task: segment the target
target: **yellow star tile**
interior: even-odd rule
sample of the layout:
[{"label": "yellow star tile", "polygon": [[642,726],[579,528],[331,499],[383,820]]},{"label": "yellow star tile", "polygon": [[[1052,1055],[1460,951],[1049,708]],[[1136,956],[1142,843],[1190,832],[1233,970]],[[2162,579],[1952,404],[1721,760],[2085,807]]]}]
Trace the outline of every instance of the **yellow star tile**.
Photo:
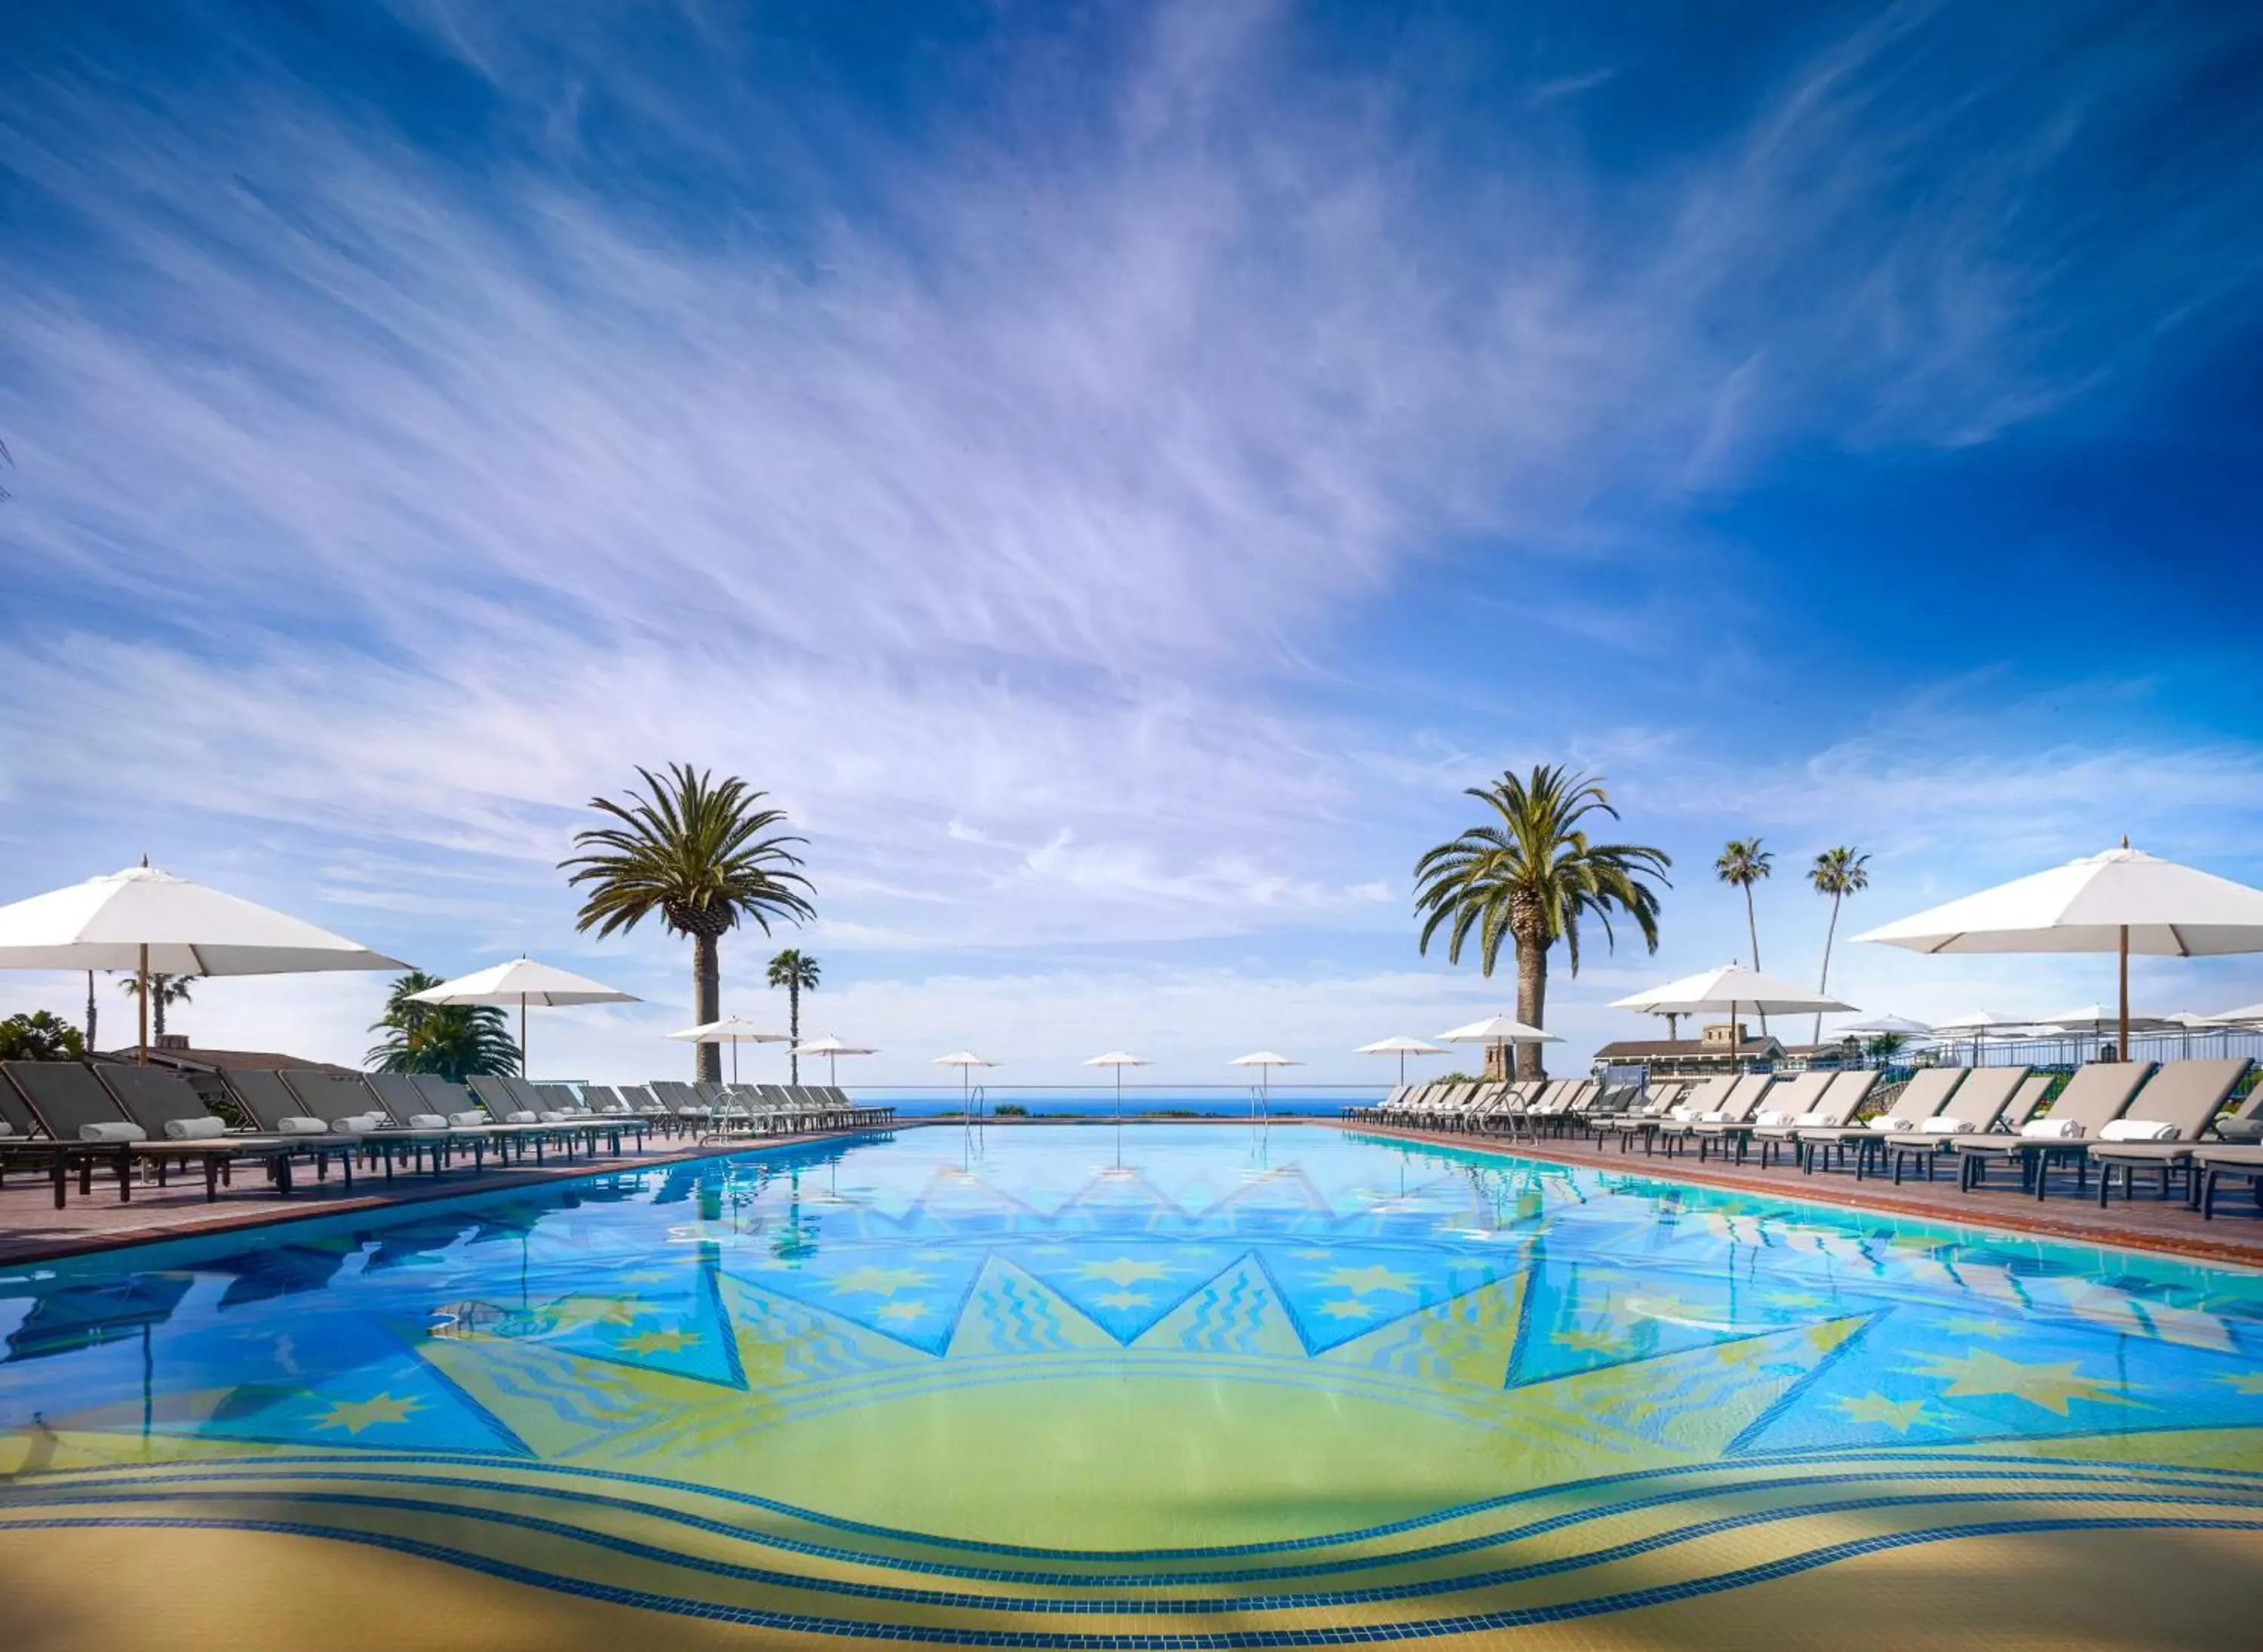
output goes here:
[{"label": "yellow star tile", "polygon": [[325,1415],[315,1423],[316,1428],[340,1428],[357,1437],[365,1429],[379,1424],[401,1423],[423,1406],[422,1401],[414,1396],[397,1398],[386,1392],[363,1402],[334,1402]]},{"label": "yellow star tile", "polygon": [[1765,1299],[1770,1306],[1792,1310],[1819,1308],[1827,1306],[1826,1299],[1809,1293],[1790,1291],[1780,1291],[1768,1293]]},{"label": "yellow star tile", "polygon": [[1975,1337],[1991,1339],[2000,1339],[2011,1334],[2011,1327],[2001,1321],[1991,1318],[1951,1317],[1946,1321],[1945,1329],[1952,1336]]},{"label": "yellow star tile", "polygon": [[633,1294],[616,1297],[578,1295],[566,1297],[549,1305],[546,1310],[557,1324],[566,1327],[591,1324],[626,1327],[654,1312]]},{"label": "yellow star tile", "polygon": [[1324,1261],[1329,1259],[1334,1253],[1326,1248],[1312,1248],[1297,1250],[1290,1253],[1294,1258],[1305,1260]]},{"label": "yellow star tile", "polygon": [[1168,1277],[1173,1271],[1163,1264],[1125,1257],[1120,1257],[1106,1262],[1090,1262],[1079,1264],[1078,1272],[1083,1279],[1105,1280],[1121,1287],[1144,1281],[1161,1280]]},{"label": "yellow star tile", "polygon": [[1363,1319],[1375,1316],[1378,1310],[1358,1298],[1347,1298],[1320,1304],[1316,1311],[1332,1318],[1341,1320]]},{"label": "yellow star tile", "polygon": [[1886,1425],[1905,1433],[1913,1425],[1927,1420],[1925,1402],[1921,1400],[1895,1401],[1876,1392],[1863,1395],[1842,1397],[1835,1402],[1853,1420],[1858,1423]]},{"label": "yellow star tile", "polygon": [[1355,1295],[1363,1295],[1371,1292],[1413,1293],[1415,1284],[1414,1275],[1392,1271],[1377,1264],[1361,1269],[1334,1269],[1319,1282],[1323,1287],[1340,1287]]},{"label": "yellow star tile", "polygon": [[2263,1396],[2263,1373],[2242,1373],[2221,1376],[2216,1380],[2232,1388],[2243,1395],[2252,1396]]},{"label": "yellow star tile", "polygon": [[1146,1294],[1126,1290],[1118,1290],[1103,1294],[1094,1300],[1102,1307],[1117,1309],[1129,1309],[1152,1305],[1153,1298]]},{"label": "yellow star tile", "polygon": [[889,1269],[868,1265],[846,1272],[832,1281],[829,1287],[836,1293],[870,1293],[890,1298],[898,1291],[919,1288],[932,1283],[932,1275],[908,1269]]},{"label": "yellow star tile", "polygon": [[876,1317],[882,1320],[895,1322],[909,1322],[924,1316],[930,1311],[926,1305],[912,1301],[891,1302],[879,1309]]},{"label": "yellow star tile", "polygon": [[697,1333],[672,1328],[640,1332],[623,1338],[618,1345],[620,1351],[632,1353],[675,1352],[698,1344],[701,1339]]},{"label": "yellow star tile", "polygon": [[1932,1354],[1920,1354],[1933,1368],[1910,1372],[1914,1375],[1947,1382],[1946,1397],[1983,1397],[2001,1395],[2018,1398],[2063,1417],[2068,1416],[2070,1402],[2078,1398],[2100,1403],[2128,1405],[2138,1403],[2114,1392],[2107,1382],[2077,1374],[2077,1362],[2028,1364],[2009,1359],[1987,1351],[1974,1349],[1963,1357]]}]

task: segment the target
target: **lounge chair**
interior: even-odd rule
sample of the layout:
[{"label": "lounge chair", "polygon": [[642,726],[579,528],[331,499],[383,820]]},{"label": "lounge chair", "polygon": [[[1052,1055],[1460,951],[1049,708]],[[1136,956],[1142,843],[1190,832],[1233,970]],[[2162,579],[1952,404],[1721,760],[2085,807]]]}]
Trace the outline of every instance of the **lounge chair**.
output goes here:
[{"label": "lounge chair", "polygon": [[[1929,1180],[1938,1138],[1966,1122],[1951,1117],[1943,1129],[1927,1130],[1958,1090],[1970,1069],[1960,1067],[1939,1067],[1919,1069],[1903,1087],[1886,1111],[1859,1127],[1847,1121],[1834,1130],[1802,1131],[1803,1170],[1812,1175],[1819,1159],[1827,1170],[1834,1156],[1842,1165],[1852,1148],[1856,1178],[1860,1181],[1880,1156],[1891,1156],[1894,1181],[1898,1185],[1903,1170],[1903,1156],[1895,1150],[1908,1145],[1912,1164],[1922,1161]],[[1999,1109],[1991,1105],[1991,1119]]]},{"label": "lounge chair", "polygon": [[1622,1153],[1629,1152],[1637,1136],[1645,1137],[1667,1121],[1673,1108],[1679,1105],[1688,1086],[1681,1081],[1661,1081],[1637,1105],[1598,1121],[1598,1146],[1608,1134],[1616,1134]]},{"label": "lounge chair", "polygon": [[1707,1157],[1715,1143],[1720,1143],[1724,1153],[1730,1141],[1735,1142],[1738,1163],[1742,1163],[1753,1126],[1752,1121],[1777,1081],[1773,1074],[1757,1073],[1739,1076],[1721,1105],[1714,1112],[1692,1120],[1679,1139],[1685,1144],[1691,1140],[1696,1141],[1701,1163]]},{"label": "lounge chair", "polygon": [[2021,1168],[2023,1188],[2032,1189],[2039,1201],[2047,1197],[2050,1171],[2057,1163],[2072,1163],[2081,1182],[2086,1173],[2088,1144],[2106,1125],[2123,1114],[2152,1070],[2152,1062],[2091,1061],[2078,1070],[2053,1103],[2047,1116],[2029,1119],[2012,1136],[1951,1137],[1951,1147],[1960,1158],[1960,1187],[1968,1193],[1984,1186],[1988,1164],[1999,1161],[2016,1163]]},{"label": "lounge chair", "polygon": [[[394,1177],[398,1154],[405,1151],[415,1171],[430,1173],[436,1176],[446,1168],[455,1140],[444,1115],[423,1113],[421,1099],[404,1103],[401,1112],[358,1073],[343,1073],[324,1069],[286,1069],[279,1076],[311,1115],[329,1121],[335,1128],[358,1132],[365,1156],[381,1162],[387,1180]],[[402,1093],[414,1097],[413,1086]]]},{"label": "lounge chair", "polygon": [[120,1183],[120,1199],[131,1199],[132,1158],[115,1143],[92,1143],[54,1134],[4,1073],[13,1063],[0,1063],[0,1169],[30,1167],[45,1172],[51,1181],[54,1208],[66,1208],[70,1170],[77,1170],[82,1197],[91,1196],[93,1172],[98,1168],[114,1168]]},{"label": "lounge chair", "polygon": [[1804,1172],[1809,1156],[1821,1145],[1828,1146],[1846,1128],[1868,1101],[1881,1076],[1876,1069],[1853,1069],[1833,1073],[1822,1096],[1811,1105],[1806,1113],[1783,1127],[1769,1127],[1764,1125],[1755,1128],[1753,1138],[1761,1145],[1763,1169],[1772,1162],[1772,1149],[1780,1149],[1788,1141]]},{"label": "lounge chair", "polygon": [[[2252,1065],[2248,1058],[2178,1060],[2163,1065],[2132,1103],[2124,1116],[2104,1127],[2088,1150],[2088,1160],[2099,1169],[2099,1203],[2102,1209],[2108,1204],[2116,1170],[2120,1170],[2125,1200],[2133,1197],[2136,1173],[2142,1167],[2158,1170],[2162,1198],[2169,1195],[2173,1177],[2186,1177],[2189,1202],[2198,1203],[2198,1184],[2193,1168],[2197,1142],[2211,1127],[2220,1109]],[[2263,1105],[2263,1097],[2251,1097],[2250,1106]]]},{"label": "lounge chair", "polygon": [[[163,1127],[171,1112],[152,1101],[148,1122],[135,1117],[89,1066],[77,1062],[11,1061],[1,1065],[40,1130],[52,1140],[81,1145],[82,1194],[90,1192],[90,1158],[107,1159],[116,1169],[121,1203],[130,1201],[135,1165],[146,1164],[161,1173],[179,1163],[198,1163],[207,1166],[207,1196],[216,1198],[221,1163],[242,1156],[268,1160],[278,1192],[287,1196],[290,1187],[287,1148],[272,1142],[231,1146],[217,1136],[192,1141],[167,1139]],[[192,1090],[183,1083],[199,1119],[208,1112]],[[152,1099],[153,1090],[137,1090],[137,1099]]]},{"label": "lounge chair", "polygon": [[1696,1121],[1709,1113],[1717,1112],[1738,1082],[1733,1076],[1720,1076],[1691,1083],[1656,1128],[1645,1134],[1645,1155],[1652,1155],[1662,1146],[1670,1156],[1675,1149],[1676,1140]]},{"label": "lounge chair", "polygon": [[[1740,1124],[1723,1124],[1710,1127],[1703,1134],[1739,1135],[1739,1158],[1741,1163],[1746,1146],[1757,1143],[1761,1149],[1761,1168],[1768,1168],[1777,1149],[1794,1145],[1794,1133],[1802,1122],[1818,1126],[1843,1121],[1843,1118],[1827,1118],[1819,1111],[1836,1075],[1829,1070],[1817,1069],[1795,1074],[1778,1083],[1768,1095],[1766,1106]],[[1701,1140],[1701,1156],[1707,1145]]]},{"label": "lounge chair", "polygon": [[315,1163],[318,1179],[325,1179],[333,1160],[343,1168],[344,1183],[351,1189],[358,1138],[340,1132],[233,1132],[212,1112],[207,1099],[178,1074],[160,1067],[103,1063],[90,1069],[131,1119],[147,1133],[150,1140],[135,1156],[153,1167],[161,1187],[174,1165],[194,1163],[204,1169],[207,1200],[215,1200],[222,1180],[232,1180],[232,1166],[242,1160],[262,1163],[282,1196],[292,1192],[292,1161],[304,1157]]}]

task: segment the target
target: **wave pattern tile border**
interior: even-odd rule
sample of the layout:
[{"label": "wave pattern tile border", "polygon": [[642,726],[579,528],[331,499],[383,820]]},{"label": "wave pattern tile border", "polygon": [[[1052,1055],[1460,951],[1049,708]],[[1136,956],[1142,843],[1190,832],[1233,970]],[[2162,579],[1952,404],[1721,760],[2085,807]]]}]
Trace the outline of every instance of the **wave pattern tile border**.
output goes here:
[{"label": "wave pattern tile border", "polygon": [[2263,1289],[2255,1276],[1319,1132],[1134,1129],[1119,1168],[1109,1131],[914,1132],[893,1142],[679,1167],[243,1238],[192,1242],[0,1279],[0,1555],[68,1533],[313,1537],[715,1632],[1014,1647],[1247,1648],[1571,1633],[1590,1642],[1724,1596],[1765,1611],[1769,1586],[1846,1562],[1938,1547],[2148,1541],[2263,1560]]}]

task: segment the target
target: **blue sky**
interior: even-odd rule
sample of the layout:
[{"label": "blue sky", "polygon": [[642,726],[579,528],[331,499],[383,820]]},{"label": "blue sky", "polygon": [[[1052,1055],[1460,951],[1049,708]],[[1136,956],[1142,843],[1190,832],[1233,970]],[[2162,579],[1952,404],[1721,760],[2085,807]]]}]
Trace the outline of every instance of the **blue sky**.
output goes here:
[{"label": "blue sky", "polygon": [[[2238,6],[505,6],[428,2],[357,9],[88,4],[20,14],[0,83],[0,433],[17,460],[0,517],[0,897],[152,859],[451,974],[523,949],[617,980],[649,1004],[546,1020],[537,1067],[627,1079],[681,1061],[654,1034],[687,1018],[687,949],[660,932],[588,944],[554,867],[588,797],[676,757],[748,775],[802,826],[821,895],[819,1025],[883,1046],[871,1080],[922,1080],[927,1055],[972,1043],[1040,1083],[1118,1044],[1188,1081],[1261,1044],[1305,1056],[1315,1078],[1371,1076],[1349,1044],[1468,1019],[1510,990],[1414,952],[1413,859],[1472,818],[1459,788],[1544,759],[1605,773],[1631,837],[1674,854],[1660,955],[1594,953],[1551,996],[1571,1055],[1645,1026],[1598,1006],[1633,987],[1746,953],[1741,905],[1710,875],[1723,838],[1758,833],[1780,859],[1760,903],[1763,962],[1811,975],[1827,911],[1797,874],[1833,843],[1873,853],[1855,929],[2115,840],[2263,882],[2263,727],[2254,536],[2263,502],[2263,19]],[[1833,985],[1871,1011],[2043,1012],[2111,989],[2091,961],[1920,960],[1848,948]],[[183,1021],[200,1039],[354,1058],[381,983],[344,978],[213,983]],[[2263,963],[2141,966],[2140,1007],[2216,1010],[2263,996]],[[757,936],[726,946],[727,1007],[766,1015]],[[74,1004],[68,979],[0,981],[0,1008]]]}]

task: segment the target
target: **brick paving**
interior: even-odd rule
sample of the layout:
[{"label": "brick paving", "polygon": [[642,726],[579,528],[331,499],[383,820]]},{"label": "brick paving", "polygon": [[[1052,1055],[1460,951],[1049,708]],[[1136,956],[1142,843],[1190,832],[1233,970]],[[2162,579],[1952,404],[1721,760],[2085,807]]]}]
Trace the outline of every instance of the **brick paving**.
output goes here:
[{"label": "brick paving", "polygon": [[2125,1202],[2117,1191],[2109,1209],[2098,1207],[2094,1177],[2085,1193],[2075,1193],[2071,1176],[2055,1175],[2047,1201],[2018,1190],[2012,1172],[1997,1168],[1992,1185],[1968,1193],[1959,1191],[1953,1165],[1935,1182],[1856,1179],[1851,1170],[1804,1174],[1795,1165],[1779,1163],[1768,1170],[1714,1156],[1701,1163],[1693,1151],[1669,1158],[1586,1138],[1544,1138],[1536,1141],[1363,1126],[1345,1127],[1378,1136],[1410,1140],[1905,1215],[2178,1255],[2199,1260],[2263,1266],[2263,1213],[2245,1189],[2232,1188],[2219,1196],[2215,1220],[2205,1221],[2179,1197],[2161,1199],[2141,1182],[2137,1199]]}]

